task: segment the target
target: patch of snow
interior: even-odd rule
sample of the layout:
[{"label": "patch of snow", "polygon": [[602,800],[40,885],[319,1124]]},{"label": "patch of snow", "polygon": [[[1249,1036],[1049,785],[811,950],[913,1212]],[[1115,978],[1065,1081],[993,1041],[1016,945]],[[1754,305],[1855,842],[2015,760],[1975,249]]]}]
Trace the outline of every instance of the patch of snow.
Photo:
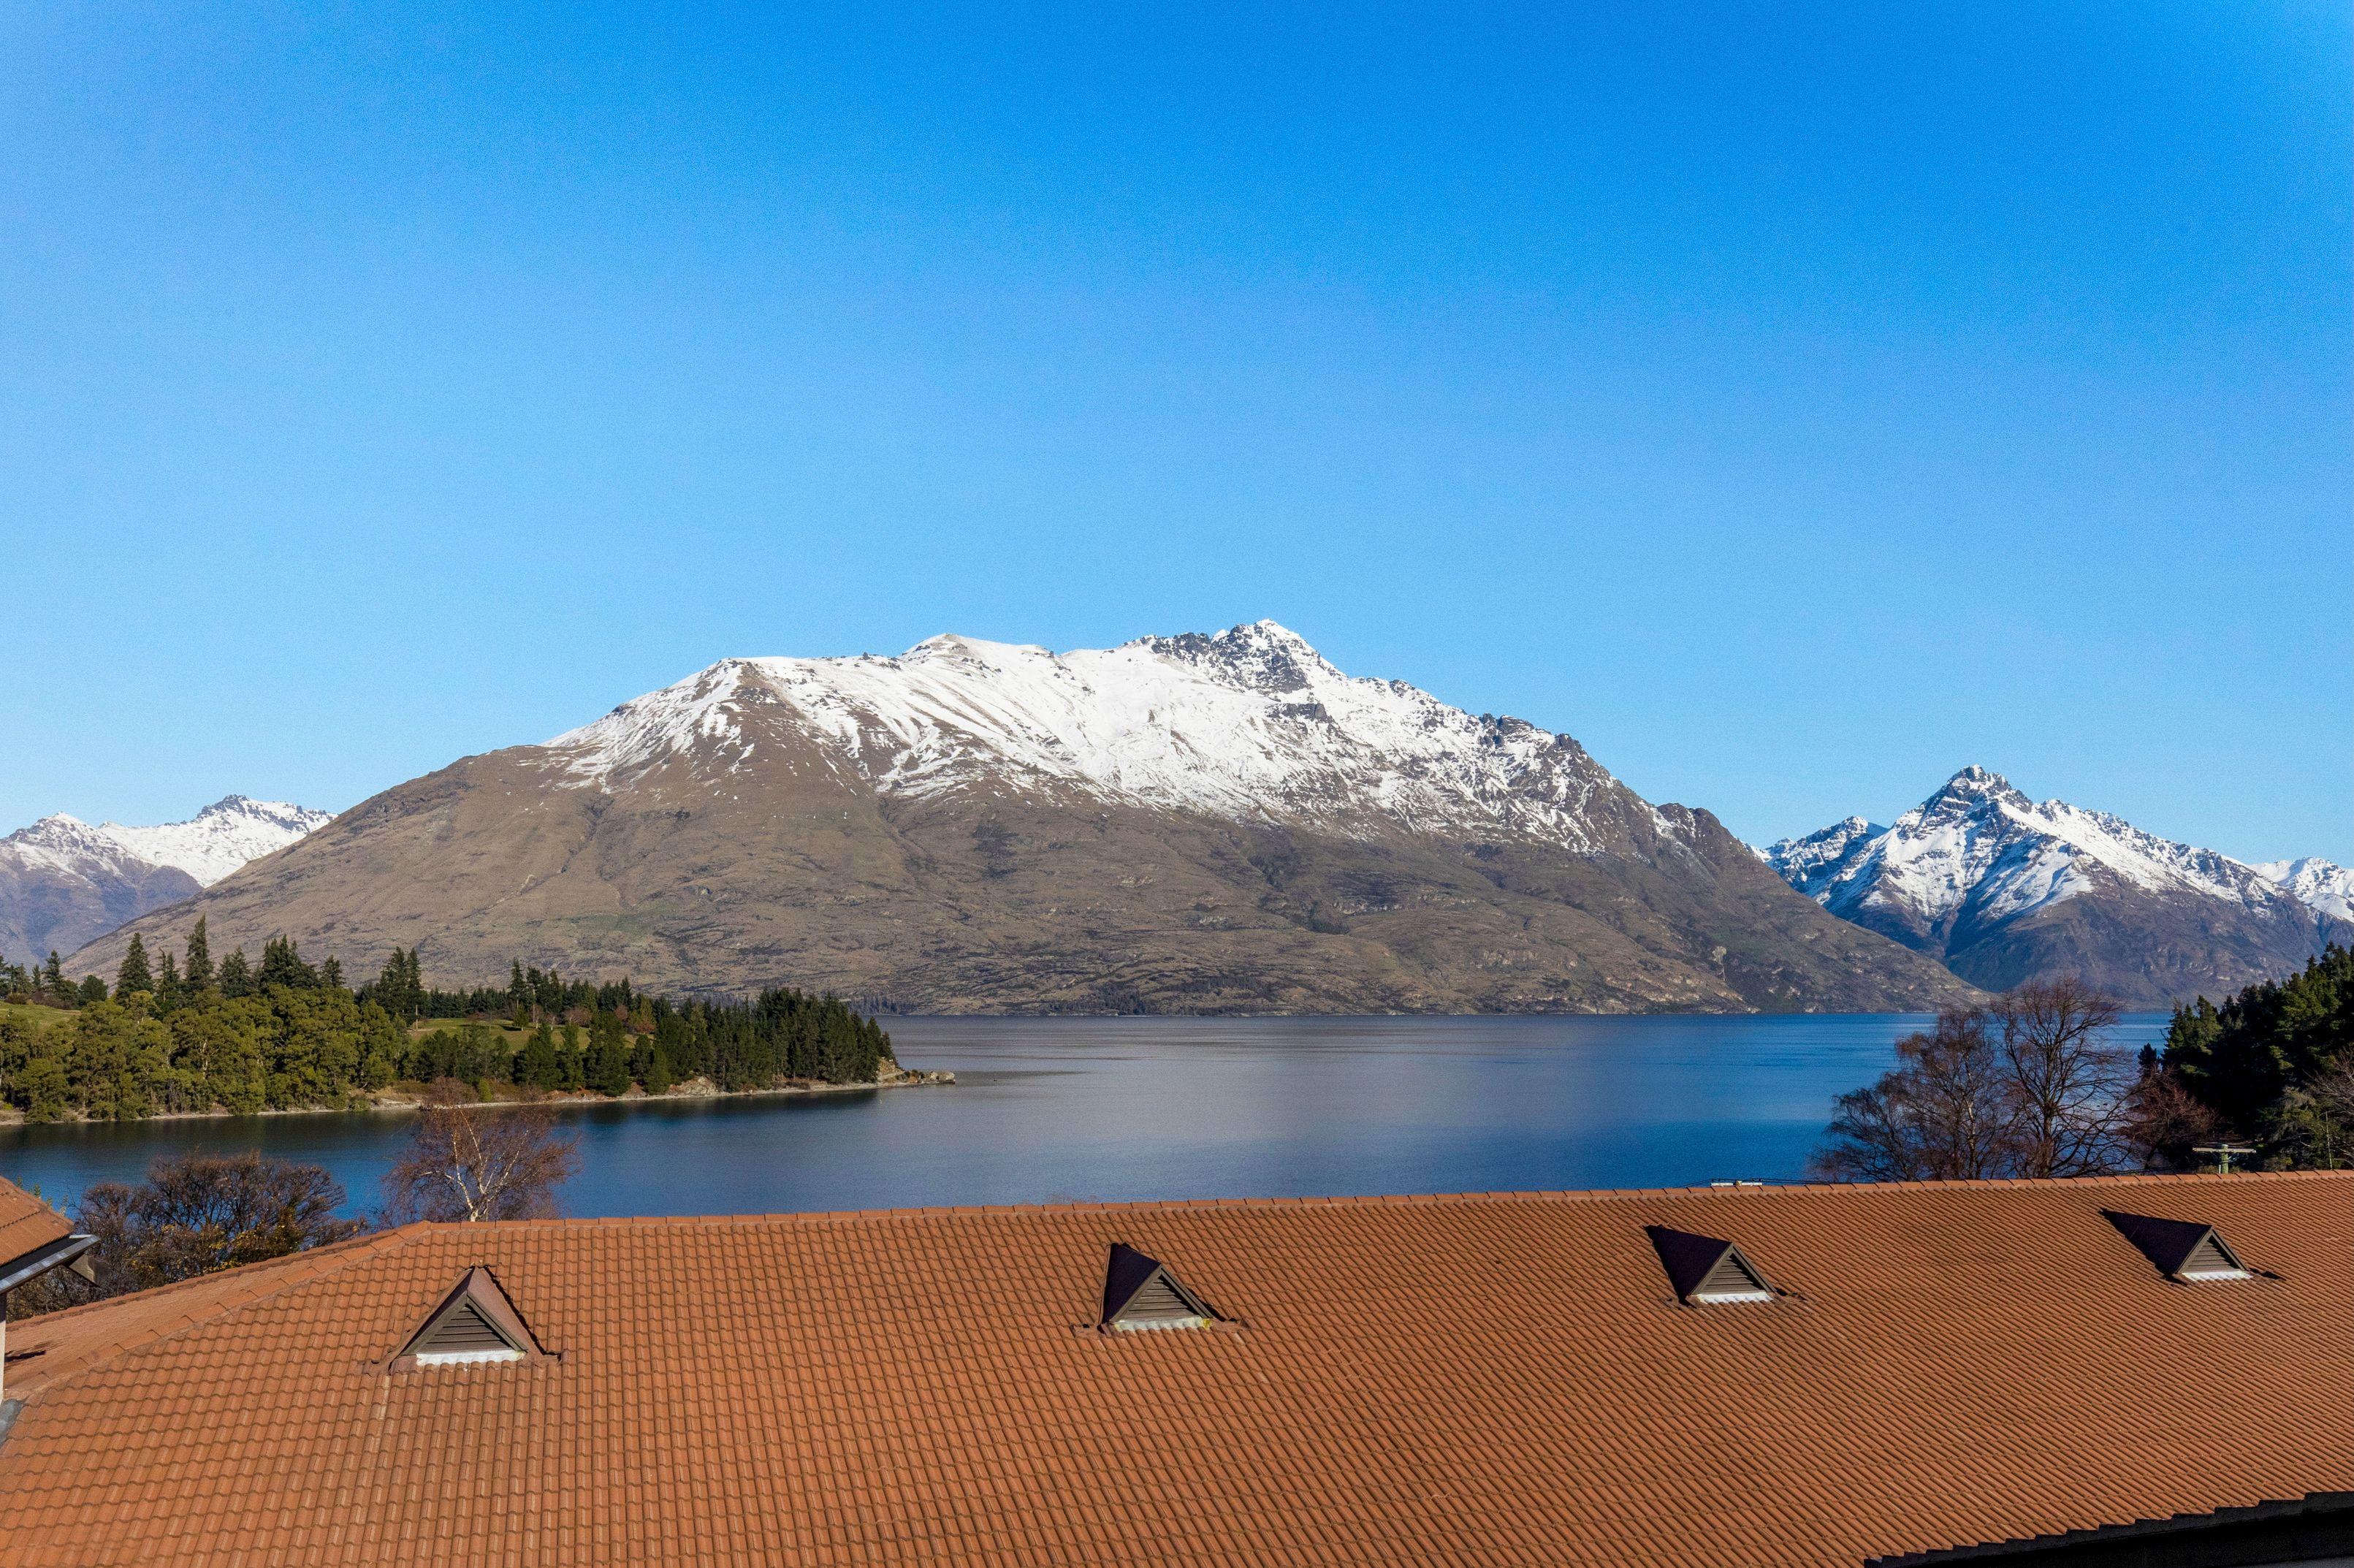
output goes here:
[{"label": "patch of snow", "polygon": [[297,841],[331,820],[331,814],[283,802],[260,801],[234,794],[207,807],[187,821],[144,826],[107,822],[94,826],[65,813],[53,814],[1,840],[20,864],[76,875],[118,873],[144,866],[166,866],[183,871],[203,885],[210,885],[251,861]]},{"label": "patch of snow", "polygon": [[2354,868],[2347,868],[2316,856],[2259,863],[2253,868],[2257,873],[2318,914],[2342,920],[2354,921]]},{"label": "patch of snow", "polygon": [[[786,720],[890,796],[930,798],[985,781],[1022,789],[1070,788],[1102,798],[1246,820],[1342,824],[1373,815],[1415,830],[1509,833],[1586,851],[1601,844],[1594,812],[1604,798],[1634,798],[1573,740],[1514,719],[1469,715],[1401,682],[1348,677],[1288,629],[1263,620],[1219,633],[1140,639],[1111,649],[1065,652],[947,634],[893,657],[736,659],[725,662],[547,742],[573,783],[607,786],[675,758],[708,774],[742,765],[755,715]],[[1658,832],[1678,831],[1653,814]]]},{"label": "patch of snow", "polygon": [[1952,920],[1967,907],[1984,919],[2005,920],[2084,895],[2107,880],[2153,893],[2188,894],[2260,909],[2282,896],[2275,879],[2227,856],[2147,833],[2115,816],[2056,800],[2032,801],[1999,775],[1973,766],[1959,772],[1934,795],[1883,830],[1855,817],[1802,838],[1784,840],[1766,851],[1767,861],[1794,886],[1841,916],[1869,906],[1899,911],[1928,927]]}]

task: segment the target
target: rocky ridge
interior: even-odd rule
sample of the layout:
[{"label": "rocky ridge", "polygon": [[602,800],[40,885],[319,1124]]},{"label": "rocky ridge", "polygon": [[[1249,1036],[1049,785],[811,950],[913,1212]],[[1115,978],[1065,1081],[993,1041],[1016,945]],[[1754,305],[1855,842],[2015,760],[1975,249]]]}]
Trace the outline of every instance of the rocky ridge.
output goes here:
[{"label": "rocky ridge", "polygon": [[143,913],[185,899],[252,861],[286,846],[330,820],[328,812],[231,794],[185,821],[155,825],[90,824],[66,813],[52,814],[0,840],[0,957],[36,963],[52,950],[71,952]]},{"label": "rocky ridge", "polygon": [[2056,800],[2035,801],[1988,769],[1970,766],[1888,827],[1857,816],[1758,852],[1792,886],[1841,917],[1941,959],[1964,980],[1990,990],[2065,972],[2090,977],[2136,1005],[2164,1005],[2202,992],[2213,997],[2293,969],[2327,942],[2348,938],[2349,874],[2327,862],[2303,861],[2256,866],[2142,831],[2116,816]]}]

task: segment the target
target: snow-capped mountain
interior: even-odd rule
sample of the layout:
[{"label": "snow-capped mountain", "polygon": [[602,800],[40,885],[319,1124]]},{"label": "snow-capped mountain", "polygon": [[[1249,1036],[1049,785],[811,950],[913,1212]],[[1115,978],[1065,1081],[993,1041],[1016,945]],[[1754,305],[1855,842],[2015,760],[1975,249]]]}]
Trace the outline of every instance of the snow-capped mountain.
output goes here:
[{"label": "snow-capped mountain", "polygon": [[284,802],[255,800],[241,795],[229,795],[185,821],[143,826],[106,822],[93,827],[62,812],[52,815],[3,840],[64,856],[93,854],[124,856],[184,872],[202,885],[209,885],[247,863],[298,840],[332,819],[330,813]]},{"label": "snow-capped mountain", "polygon": [[16,959],[45,957],[49,950],[72,951],[141,914],[189,896],[253,860],[293,842],[331,819],[325,812],[232,794],[183,822],[140,826],[109,822],[92,825],[66,813],[52,814],[0,840],[0,954]]},{"label": "snow-capped mountain", "polygon": [[1842,917],[1940,957],[1966,979],[1992,989],[2064,970],[2092,975],[2132,1002],[2158,1002],[2228,990],[2293,969],[2332,937],[2347,916],[2348,874],[2323,861],[2258,867],[2144,832],[2114,815],[2055,800],[2033,801],[1997,774],[1971,766],[1887,828],[1857,816],[1760,852],[1789,885]]},{"label": "snow-capped mountain", "polygon": [[[899,657],[730,659],[548,742],[578,784],[608,787],[682,755],[733,770],[755,757],[761,714],[781,709],[887,798],[939,798],[983,779],[1023,791],[1066,787],[1104,801],[1193,811],[1229,819],[1361,830],[1376,820],[1421,832],[1505,833],[1582,853],[1602,850],[1618,830],[1624,790],[1575,741],[1515,719],[1471,715],[1402,682],[1352,678],[1336,670],[1299,636],[1268,620],[1215,634],[1142,639],[1108,650],[1066,652],[951,636],[935,637]],[[1646,811],[1657,832],[1674,832],[1670,820]]]},{"label": "snow-capped mountain", "polygon": [[[944,635],[894,657],[728,659],[546,742],[472,757],[364,801],[326,831],[133,928],[173,938],[201,911],[217,951],[283,930],[363,973],[398,944],[451,980],[504,976],[512,959],[676,988],[734,991],[786,981],[910,1010],[1113,1012],[1585,1011],[1911,1006],[1964,993],[1947,971],[1799,899],[1704,811],[1646,802],[1567,737],[1514,719],[1469,715],[1404,683],[1349,677],[1284,627],[1262,621],[1217,633],[1147,638],[1106,650],[1066,652]],[[103,965],[128,938],[118,933],[76,960]]]},{"label": "snow-capped mountain", "polygon": [[2279,885],[2319,915],[2343,921],[2354,921],[2354,871],[2315,856],[2258,863],[2253,867],[2259,874]]}]

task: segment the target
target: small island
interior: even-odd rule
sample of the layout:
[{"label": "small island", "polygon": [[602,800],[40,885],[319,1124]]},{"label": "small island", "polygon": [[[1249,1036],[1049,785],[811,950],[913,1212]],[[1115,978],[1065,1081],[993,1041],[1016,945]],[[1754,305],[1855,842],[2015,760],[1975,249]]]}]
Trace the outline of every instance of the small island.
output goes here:
[{"label": "small island", "polygon": [[269,940],[257,965],[239,948],[215,963],[201,918],[178,956],[165,950],[154,963],[135,936],[111,988],[98,976],[69,983],[53,954],[45,967],[0,966],[0,1119],[34,1123],[405,1108],[457,1092],[488,1103],[556,1099],[612,1100],[832,1092],[952,1081],[952,1075],[902,1070],[879,1023],[833,997],[774,987],[746,1001],[647,995],[627,981],[571,980],[514,961],[508,985],[450,992],[426,987],[416,948],[396,949],[376,980],[350,988],[336,959],[312,965],[285,936]]}]

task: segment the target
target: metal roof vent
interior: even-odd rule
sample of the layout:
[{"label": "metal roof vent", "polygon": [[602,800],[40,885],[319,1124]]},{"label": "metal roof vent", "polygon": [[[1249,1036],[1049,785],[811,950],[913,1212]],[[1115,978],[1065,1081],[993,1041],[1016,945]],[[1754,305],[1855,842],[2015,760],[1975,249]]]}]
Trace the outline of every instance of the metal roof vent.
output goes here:
[{"label": "metal roof vent", "polygon": [[2247,1278],[2253,1275],[2210,1224],[2103,1210],[2104,1216],[2164,1275],[2179,1282],[2199,1283]]},{"label": "metal roof vent", "polygon": [[1099,1327],[1107,1330],[1129,1331],[1203,1327],[1219,1321],[1217,1315],[1154,1259],[1119,1242],[1111,1246],[1104,1292],[1103,1313]]},{"label": "metal roof vent", "polygon": [[443,1365],[523,1361],[541,1358],[545,1353],[490,1270],[480,1266],[471,1268],[393,1359],[391,1370]]},{"label": "metal roof vent", "polygon": [[1645,1227],[1679,1299],[1688,1305],[1714,1305],[1771,1301],[1776,1294],[1760,1272],[1731,1241],[1653,1225]]}]

